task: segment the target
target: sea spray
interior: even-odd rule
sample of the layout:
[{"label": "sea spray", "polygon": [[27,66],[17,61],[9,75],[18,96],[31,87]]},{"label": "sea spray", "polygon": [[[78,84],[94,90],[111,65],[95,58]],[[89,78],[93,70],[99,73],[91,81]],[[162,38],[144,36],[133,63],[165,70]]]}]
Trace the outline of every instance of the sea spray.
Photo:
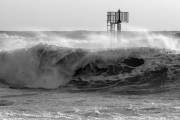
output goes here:
[{"label": "sea spray", "polygon": [[29,48],[34,46],[38,44],[42,44],[53,45],[61,47],[74,48],[79,48],[91,50],[96,50],[101,49],[99,50],[108,49],[128,48],[143,47],[156,48],[174,50],[179,50],[180,46],[179,39],[171,35],[166,35],[166,34],[147,31],[138,31],[122,32],[120,36],[121,37],[115,38],[105,32],[86,32],[88,31],[83,32],[79,32],[28,32],[24,32],[24,34],[16,32],[14,34],[2,33],[0,35],[0,50],[13,50],[23,48]]}]

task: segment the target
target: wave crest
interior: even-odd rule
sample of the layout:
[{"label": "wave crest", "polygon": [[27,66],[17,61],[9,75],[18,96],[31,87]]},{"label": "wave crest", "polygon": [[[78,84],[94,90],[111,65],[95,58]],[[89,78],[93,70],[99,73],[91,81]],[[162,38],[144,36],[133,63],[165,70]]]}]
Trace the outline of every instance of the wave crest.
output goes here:
[{"label": "wave crest", "polygon": [[[180,55],[176,53],[178,51],[170,51],[169,48],[171,46],[165,47],[167,46],[159,47],[160,43],[157,48],[153,42],[149,47],[148,45],[150,41],[149,38],[145,44],[145,47],[140,47],[135,44],[134,48],[130,44],[132,38],[125,44],[130,47],[120,47],[121,45],[124,46],[123,39],[118,42],[123,44],[117,44],[116,48],[108,49],[104,49],[101,45],[104,45],[101,39],[96,42],[93,40],[82,40],[71,42],[74,40],[66,41],[67,45],[55,44],[59,41],[57,41],[53,44],[49,44],[50,41],[42,42],[36,42],[28,37],[27,43],[34,43],[32,44],[25,44],[25,46],[17,49],[8,50],[2,49],[0,53],[0,82],[8,85],[14,88],[38,88],[53,89],[57,88],[62,87],[70,89],[83,90],[98,90],[107,89],[113,91],[129,90],[130,88],[141,89],[146,89],[155,88],[163,86],[170,86],[170,85],[174,87],[179,85],[178,81],[180,74]],[[88,46],[87,48],[96,45],[98,46],[99,44],[102,49],[84,49]],[[108,46],[104,47],[108,48],[109,42],[105,41]],[[83,45],[79,48],[75,46]],[[7,39],[15,39],[13,37]],[[176,50],[174,47],[172,50]]]}]

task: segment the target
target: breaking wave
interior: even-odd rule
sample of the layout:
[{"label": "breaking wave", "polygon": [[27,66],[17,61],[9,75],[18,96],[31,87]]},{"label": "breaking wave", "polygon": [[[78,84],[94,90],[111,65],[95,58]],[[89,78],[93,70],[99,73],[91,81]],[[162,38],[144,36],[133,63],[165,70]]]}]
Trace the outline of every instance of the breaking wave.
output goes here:
[{"label": "breaking wave", "polygon": [[139,32],[123,33],[119,39],[112,39],[112,36],[109,36],[104,33],[96,33],[79,31],[77,32],[65,32],[61,33],[53,32],[44,32],[39,33],[35,32],[4,32],[0,33],[0,45],[1,49],[0,56],[0,82],[13,88],[38,88],[51,89],[62,88],[72,90],[83,91],[106,90],[114,92],[129,91],[127,92],[138,91],[151,90],[163,88],[178,88],[179,82],[178,80],[180,75],[180,56],[179,52],[180,46],[177,36],[157,33],[144,32],[142,33]]}]

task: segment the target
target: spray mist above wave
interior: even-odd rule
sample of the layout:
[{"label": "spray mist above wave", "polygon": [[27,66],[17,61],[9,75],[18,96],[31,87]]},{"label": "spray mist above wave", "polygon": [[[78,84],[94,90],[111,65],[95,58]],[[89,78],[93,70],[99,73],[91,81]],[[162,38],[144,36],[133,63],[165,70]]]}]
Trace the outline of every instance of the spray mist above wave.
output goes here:
[{"label": "spray mist above wave", "polygon": [[179,38],[177,38],[171,35],[167,35],[163,33],[156,33],[143,30],[145,31],[133,32],[125,32],[121,33],[120,37],[116,38],[112,35],[108,34],[104,32],[95,32],[81,31],[61,32],[26,32],[17,34],[17,33],[12,34],[8,34],[6,33],[0,34],[0,49],[3,50],[14,50],[24,48],[29,48],[34,46],[38,44],[42,44],[53,45],[61,47],[72,48],[79,48],[91,50],[113,49],[124,48],[129,48],[144,47],[155,48],[172,50],[179,51],[180,49],[180,45]]}]

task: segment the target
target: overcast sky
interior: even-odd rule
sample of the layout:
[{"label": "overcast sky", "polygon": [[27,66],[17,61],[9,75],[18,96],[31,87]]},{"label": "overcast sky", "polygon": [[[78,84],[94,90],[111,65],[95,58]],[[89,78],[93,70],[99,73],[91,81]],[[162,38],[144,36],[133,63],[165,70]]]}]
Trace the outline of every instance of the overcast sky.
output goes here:
[{"label": "overcast sky", "polygon": [[79,29],[84,30],[82,29],[97,30],[106,30],[106,11],[117,11],[120,7],[122,11],[126,11],[130,12],[130,21],[129,25],[137,26],[138,27],[145,28],[153,30],[180,30],[180,0],[0,0],[0,30],[30,30],[34,29],[49,30],[68,30]]}]

